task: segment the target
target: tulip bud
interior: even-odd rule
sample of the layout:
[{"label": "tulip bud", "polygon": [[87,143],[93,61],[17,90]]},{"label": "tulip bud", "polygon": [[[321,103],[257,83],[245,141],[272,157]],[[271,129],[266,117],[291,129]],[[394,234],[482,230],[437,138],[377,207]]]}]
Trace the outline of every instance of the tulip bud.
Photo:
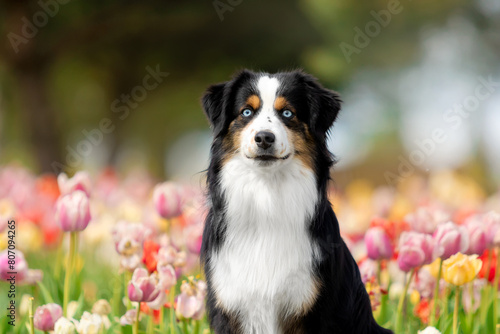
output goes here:
[{"label": "tulip bud", "polygon": [[383,229],[379,227],[374,227],[369,229],[366,233],[364,238],[367,250],[367,254],[369,258],[373,260],[388,259],[392,258],[393,251],[389,237]]},{"label": "tulip bud", "polygon": [[102,330],[104,326],[102,321],[102,317],[96,314],[91,314],[88,312],[84,312],[80,320],[77,325],[77,332],[80,334],[87,334],[100,333]]},{"label": "tulip bud", "polygon": [[409,232],[403,232],[400,238],[398,260],[397,260],[399,268],[404,272],[408,272],[412,269],[432,262],[433,240],[431,236],[426,234],[411,231]]},{"label": "tulip bud", "polygon": [[182,196],[180,188],[175,184],[171,182],[166,182],[156,186],[154,190],[153,197],[154,205],[158,213],[164,218],[172,218],[178,216],[182,213]]},{"label": "tulip bud", "polygon": [[42,331],[49,331],[53,330],[56,322],[62,315],[62,309],[59,305],[54,303],[50,303],[37,308],[34,315],[34,327]]},{"label": "tulip bud", "polygon": [[469,238],[467,234],[467,231],[464,226],[459,226],[451,222],[439,225],[433,236],[435,244],[433,257],[435,258],[439,257],[444,260],[459,252],[464,252],[468,249],[469,245]]},{"label": "tulip bud", "polygon": [[92,309],[92,313],[98,314],[102,316],[105,316],[111,313],[111,306],[108,301],[104,299],[99,299],[101,300],[96,301],[93,306]]},{"label": "tulip bud", "polygon": [[487,249],[489,236],[488,235],[487,226],[484,224],[481,216],[474,216],[466,220],[465,227],[469,236],[469,246],[467,250],[466,249],[466,254],[470,255],[475,254],[481,255]]},{"label": "tulip bud", "polygon": [[76,333],[76,329],[74,323],[66,318],[64,317],[60,317],[56,322],[54,328],[54,334],[74,334]]},{"label": "tulip bud", "polygon": [[89,201],[87,197],[83,191],[77,190],[60,198],[57,202],[56,220],[57,220],[62,230],[71,232],[84,230],[87,226],[91,218],[90,212]]}]

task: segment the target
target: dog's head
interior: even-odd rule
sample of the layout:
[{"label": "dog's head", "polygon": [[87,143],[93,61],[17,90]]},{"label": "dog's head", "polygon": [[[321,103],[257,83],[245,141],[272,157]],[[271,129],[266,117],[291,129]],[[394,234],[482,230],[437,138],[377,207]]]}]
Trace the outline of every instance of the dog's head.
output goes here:
[{"label": "dog's head", "polygon": [[330,155],[326,149],[326,134],[337,117],[341,102],[338,94],[321,86],[314,77],[299,71],[279,73],[275,74],[257,73],[246,70],[237,74],[232,80],[209,87],[202,100],[204,109],[213,129],[214,144],[218,144],[222,162],[235,157],[242,159],[249,165],[268,169],[279,168],[294,160],[313,170],[319,155]]}]

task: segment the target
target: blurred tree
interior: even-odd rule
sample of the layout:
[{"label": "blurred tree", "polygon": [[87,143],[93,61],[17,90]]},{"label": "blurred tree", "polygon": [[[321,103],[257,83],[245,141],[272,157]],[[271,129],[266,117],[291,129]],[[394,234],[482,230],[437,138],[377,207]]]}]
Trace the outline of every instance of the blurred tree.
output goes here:
[{"label": "blurred tree", "polygon": [[[438,23],[454,12],[460,11],[476,20],[484,18],[468,0],[399,2],[400,12],[391,16],[391,22],[365,47],[366,51],[354,54],[348,63],[340,47],[341,42],[353,44],[357,27],[363,31],[368,23],[395,1],[353,2],[323,0],[275,1],[207,1],[189,2],[167,1],[29,0],[0,0],[0,32],[5,38],[0,50],[0,80],[2,91],[14,94],[4,94],[3,107],[7,113],[6,122],[15,118],[18,110],[25,133],[15,135],[29,142],[35,154],[38,166],[43,171],[53,171],[52,165],[55,160],[66,165],[67,147],[84,138],[81,130],[97,128],[102,118],[110,118],[115,129],[105,138],[111,149],[107,163],[117,163],[117,153],[133,139],[139,139],[153,159],[152,170],[161,171],[165,146],[185,130],[207,127],[198,101],[205,87],[216,81],[226,80],[235,70],[246,67],[270,72],[302,67],[316,75],[330,86],[338,89],[361,67],[397,68],[410,62],[418,51],[417,39],[422,26]],[[121,120],[112,105],[115,100],[143,83],[147,67],[157,67],[170,74],[157,89],[148,92],[148,99],[138,104],[126,119]],[[491,29],[490,25],[483,25],[484,29]]]}]

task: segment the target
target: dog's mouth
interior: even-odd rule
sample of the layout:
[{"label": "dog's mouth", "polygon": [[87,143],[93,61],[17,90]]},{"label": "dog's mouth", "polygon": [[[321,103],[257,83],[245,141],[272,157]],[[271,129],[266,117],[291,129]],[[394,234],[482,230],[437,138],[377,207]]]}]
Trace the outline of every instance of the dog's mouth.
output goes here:
[{"label": "dog's mouth", "polygon": [[264,162],[271,162],[275,161],[284,160],[288,159],[290,156],[290,154],[288,154],[282,157],[277,157],[273,155],[269,155],[268,154],[264,155],[258,155],[253,157],[249,157],[248,155],[245,156],[249,159],[251,159]]}]

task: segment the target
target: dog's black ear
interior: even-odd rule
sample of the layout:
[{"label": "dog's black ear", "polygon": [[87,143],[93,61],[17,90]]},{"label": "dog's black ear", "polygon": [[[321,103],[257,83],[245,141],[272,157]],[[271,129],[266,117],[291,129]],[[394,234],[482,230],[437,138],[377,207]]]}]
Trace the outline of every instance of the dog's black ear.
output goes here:
[{"label": "dog's black ear", "polygon": [[228,83],[224,81],[224,83],[215,84],[209,87],[202,98],[202,104],[206,115],[210,123],[210,125],[215,136],[220,133],[225,123],[225,114],[223,102],[224,100],[224,92]]},{"label": "dog's black ear", "polygon": [[248,80],[255,74],[251,71],[247,70],[242,70],[235,75],[231,81],[216,84],[209,87],[202,98],[202,104],[206,115],[210,122],[214,137],[219,136],[229,124],[232,119],[234,110],[233,109],[238,88],[244,81]]},{"label": "dog's black ear", "polygon": [[320,138],[324,138],[336,119],[340,111],[342,101],[338,93],[332,90],[327,89],[318,83],[317,79],[307,74],[302,73],[303,79],[308,91],[308,100],[311,112],[310,119],[310,125],[312,132]]}]

